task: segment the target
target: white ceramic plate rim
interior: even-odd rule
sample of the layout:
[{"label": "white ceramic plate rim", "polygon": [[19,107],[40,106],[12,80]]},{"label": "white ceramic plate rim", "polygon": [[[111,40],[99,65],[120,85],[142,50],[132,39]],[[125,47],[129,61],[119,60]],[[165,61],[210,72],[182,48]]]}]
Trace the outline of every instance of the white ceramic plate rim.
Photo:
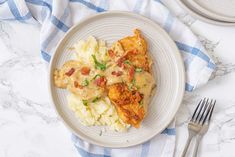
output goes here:
[{"label": "white ceramic plate rim", "polygon": [[210,24],[212,24],[220,26],[224,26],[231,27],[235,26],[235,23],[224,22],[222,21],[218,21],[208,18],[205,17],[199,14],[194,11],[189,7],[185,4],[184,3],[182,0],[176,0],[177,2],[180,6],[184,10],[188,13],[195,18]]},{"label": "white ceramic plate rim", "polygon": [[[175,116],[182,102],[185,91],[185,73],[183,61],[179,51],[175,43],[174,42],[165,31],[161,27],[151,20],[141,15],[129,12],[123,11],[108,11],[106,12],[97,14],[89,17],[83,20],[79,23],[70,28],[69,30],[59,42],[56,47],[54,54],[52,55],[49,67],[48,85],[50,101],[60,118],[64,124],[73,133],[83,140],[96,145],[111,148],[122,148],[134,146],[145,142],[149,140],[161,132],[171,123]],[[144,20],[142,21],[147,21],[150,23],[160,31],[164,37],[170,41],[168,44],[175,52],[176,53],[175,58],[177,62],[178,66],[181,88],[179,88],[178,92],[178,96],[175,103],[174,107],[176,108],[172,109],[173,114],[170,115],[167,120],[164,126],[157,132],[148,138],[138,142],[134,143],[125,144],[117,146],[115,145],[107,145],[91,140],[88,138],[79,135],[63,118],[57,107],[54,102],[53,97],[52,90],[52,86],[54,86],[53,81],[53,66],[54,60],[57,50],[61,43],[63,43],[65,39],[70,33],[75,28],[80,26],[78,25],[83,25],[88,19],[93,18],[105,15],[107,14],[121,14],[135,17]]]},{"label": "white ceramic plate rim", "polygon": [[194,0],[185,0],[186,3],[190,3],[189,4],[193,10],[194,8],[196,12],[197,11],[200,14],[204,16],[212,19],[218,21],[231,23],[232,21],[232,23],[235,22],[235,18],[230,17],[226,16],[223,16],[215,13],[209,10],[208,10],[202,6],[197,2]]}]

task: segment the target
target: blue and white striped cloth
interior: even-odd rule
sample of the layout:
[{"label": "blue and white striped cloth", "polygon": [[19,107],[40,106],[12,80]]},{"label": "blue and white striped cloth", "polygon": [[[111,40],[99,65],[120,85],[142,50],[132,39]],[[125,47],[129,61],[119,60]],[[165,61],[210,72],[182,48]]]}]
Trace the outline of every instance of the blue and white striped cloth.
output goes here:
[{"label": "blue and white striped cloth", "polygon": [[[24,0],[0,0],[0,20],[16,20],[25,23],[37,24],[41,25],[40,41],[42,58],[48,63],[58,41],[63,37],[70,27],[84,18],[91,15],[110,10],[116,10],[129,11],[141,14],[151,19],[157,23],[168,32],[172,39],[174,40],[180,51],[185,64],[186,76],[186,91],[191,91],[207,82],[211,74],[215,68],[215,65],[197,38],[188,27],[182,23],[173,15],[170,12],[165,5],[165,1],[166,1],[168,6],[171,2],[167,0],[118,0],[114,1],[108,0]],[[175,133],[174,122],[167,129],[146,143],[134,147],[122,149],[112,149],[95,146],[81,140],[77,137],[73,136],[73,141],[81,157],[158,157],[169,157],[173,156],[175,143]],[[172,1],[173,5],[178,5],[173,1]]]}]

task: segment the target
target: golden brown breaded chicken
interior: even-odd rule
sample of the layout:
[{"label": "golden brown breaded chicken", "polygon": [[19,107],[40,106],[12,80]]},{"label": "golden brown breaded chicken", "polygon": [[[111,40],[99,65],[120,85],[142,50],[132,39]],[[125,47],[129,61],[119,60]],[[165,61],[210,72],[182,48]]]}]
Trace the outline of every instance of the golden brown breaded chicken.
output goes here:
[{"label": "golden brown breaded chicken", "polygon": [[126,55],[126,59],[130,61],[132,64],[133,65],[138,68],[142,68],[144,70],[149,72],[150,70],[150,66],[151,68],[150,64],[149,59],[147,55],[148,54],[142,54],[138,52],[140,51],[133,50],[132,51],[128,51]]},{"label": "golden brown breaded chicken", "polygon": [[141,94],[137,91],[130,91],[125,83],[115,83],[117,84],[110,85],[108,88],[108,96],[111,101],[114,105],[121,119],[126,123],[130,124],[136,128],[138,128],[145,115],[145,111],[143,106],[142,103],[143,95]]},{"label": "golden brown breaded chicken", "polygon": [[133,36],[129,36],[124,38],[118,41],[121,43],[122,47],[126,53],[127,52],[132,50],[136,50],[141,54],[146,54],[147,50],[147,44],[145,40],[141,35],[140,30],[136,29],[134,30],[134,34]]},{"label": "golden brown breaded chicken", "polygon": [[111,49],[113,53],[114,53],[116,57],[125,57],[125,59],[130,61],[135,67],[141,68],[146,71],[149,71],[151,66],[149,60],[150,62],[150,60],[147,54],[147,43],[143,37],[141,35],[140,31],[137,29],[134,30],[134,34],[133,36],[129,36],[122,39],[113,44],[112,48]]}]

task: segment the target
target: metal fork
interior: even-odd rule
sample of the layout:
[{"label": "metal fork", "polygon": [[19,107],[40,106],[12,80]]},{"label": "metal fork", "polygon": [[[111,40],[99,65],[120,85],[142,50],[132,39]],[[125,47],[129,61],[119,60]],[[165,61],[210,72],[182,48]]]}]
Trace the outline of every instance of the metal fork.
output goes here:
[{"label": "metal fork", "polygon": [[[182,157],[185,157],[186,154],[189,146],[193,137],[197,134],[201,134],[201,138],[207,131],[209,126],[209,124],[211,117],[216,101],[211,100],[209,103],[209,98],[205,98],[201,100],[200,101],[196,108],[190,121],[188,125],[188,131],[189,133],[187,141],[182,154]],[[198,147],[199,143],[199,140],[197,140],[196,146],[194,150],[193,155],[196,156],[197,154]]]},{"label": "metal fork", "polygon": [[202,124],[203,125],[200,132],[199,132],[197,137],[196,140],[196,141],[193,152],[193,157],[197,157],[198,147],[200,142],[202,138],[205,134],[208,131],[210,122],[212,115],[216,102],[216,100],[211,100],[207,110],[209,111],[209,113],[205,115],[205,117]]}]

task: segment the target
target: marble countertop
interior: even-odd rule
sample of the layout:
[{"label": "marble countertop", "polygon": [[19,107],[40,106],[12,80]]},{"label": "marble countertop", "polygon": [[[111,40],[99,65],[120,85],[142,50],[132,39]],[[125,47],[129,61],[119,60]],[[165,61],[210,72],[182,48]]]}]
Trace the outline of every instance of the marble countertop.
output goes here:
[{"label": "marble countertop", "polygon": [[[0,95],[0,157],[62,157],[66,156],[73,157],[79,157],[71,141],[71,134],[63,124],[56,114],[52,106],[49,102],[47,86],[47,68],[40,56],[39,51],[39,34],[40,28],[36,26],[23,24],[18,22],[0,22]],[[213,57],[218,67],[207,85],[191,93],[186,93],[182,105],[177,114],[177,144],[175,156],[179,156],[185,141],[187,130],[187,123],[198,101],[204,97],[209,97],[217,99],[217,104],[210,128],[208,132],[203,139],[199,151],[199,156],[206,157],[234,157],[235,139],[235,51],[235,28],[214,26],[197,21],[187,23],[199,37],[203,44]]]}]

